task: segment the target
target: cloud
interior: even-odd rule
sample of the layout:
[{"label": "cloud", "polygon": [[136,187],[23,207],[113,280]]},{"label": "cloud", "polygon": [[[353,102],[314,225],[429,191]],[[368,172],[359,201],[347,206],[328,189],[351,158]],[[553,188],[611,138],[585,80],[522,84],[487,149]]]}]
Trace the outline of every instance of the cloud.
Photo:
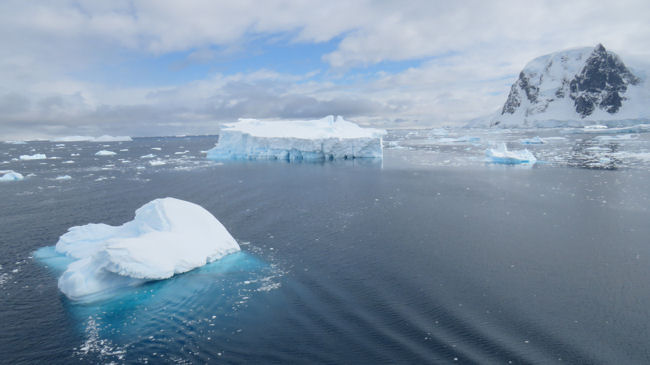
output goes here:
[{"label": "cloud", "polygon": [[[465,0],[460,2],[417,0],[398,2],[375,0],[313,2],[286,0],[219,2],[204,0],[179,1],[161,0],[94,2],[6,0],[0,4],[0,86],[0,125],[4,133],[70,133],[75,127],[102,132],[124,127],[122,134],[164,134],[167,129],[215,132],[218,122],[243,117],[307,118],[336,113],[370,123],[388,124],[398,121],[413,125],[456,123],[495,111],[501,104],[516,74],[531,58],[563,48],[594,45],[600,42],[626,59],[644,60],[650,58],[650,2],[630,0],[608,2],[547,0],[538,2]],[[252,39],[276,39],[277,48],[293,44],[333,44],[320,55],[328,69],[307,75],[279,72],[282,60],[271,60],[260,69],[249,73],[224,74],[208,68],[204,75],[172,85],[152,86],[136,78],[125,88],[83,76],[144,59],[155,60],[176,52],[185,52],[185,59],[169,65],[178,73],[194,64],[212,64],[228,51],[246,56]],[[413,62],[410,68],[393,71],[381,71],[392,62]]]}]

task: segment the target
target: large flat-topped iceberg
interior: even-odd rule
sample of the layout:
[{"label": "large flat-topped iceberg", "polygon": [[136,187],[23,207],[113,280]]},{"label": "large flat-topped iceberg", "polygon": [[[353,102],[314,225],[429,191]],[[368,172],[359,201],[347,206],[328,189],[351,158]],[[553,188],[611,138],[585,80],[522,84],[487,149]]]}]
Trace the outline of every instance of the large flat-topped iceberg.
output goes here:
[{"label": "large flat-topped iceberg", "polygon": [[228,159],[273,159],[296,160],[323,160],[365,158],[383,158],[382,137],[386,134],[385,130],[369,128],[361,128],[356,124],[345,120],[341,117],[329,116],[319,120],[297,121],[264,121],[252,119],[241,119],[236,123],[224,124],[221,129],[217,146],[207,152],[207,158],[219,160]]},{"label": "large flat-topped iceberg", "polygon": [[155,199],[137,209],[133,220],[120,226],[112,226],[104,224],[90,224],[70,228],[59,240],[56,245],[56,251],[77,260],[70,264],[60,278],[58,284],[61,291],[72,300],[80,300],[89,299],[111,290],[139,284],[151,280],[165,279],[177,274],[186,272],[240,250],[239,245],[222,224],[209,212],[196,204],[173,198]]}]

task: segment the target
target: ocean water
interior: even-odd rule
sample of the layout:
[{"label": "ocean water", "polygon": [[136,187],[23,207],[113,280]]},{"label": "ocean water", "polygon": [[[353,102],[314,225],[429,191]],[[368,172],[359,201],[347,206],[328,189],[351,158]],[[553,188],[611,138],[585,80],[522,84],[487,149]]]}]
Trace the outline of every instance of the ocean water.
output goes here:
[{"label": "ocean water", "polygon": [[[16,170],[27,177],[21,181],[0,184],[0,363],[352,363],[648,363],[650,359],[650,188],[650,134],[631,131],[600,133],[578,130],[493,131],[473,130],[396,130],[387,135],[384,161],[357,160],[321,163],[288,163],[281,161],[247,161],[220,163],[206,160],[202,152],[213,146],[218,137],[144,138],[130,142],[90,143],[31,142],[19,145],[0,143],[0,170]],[[63,261],[53,260],[51,247],[69,227],[93,222],[117,225],[132,219],[135,209],[153,199],[170,196],[200,204],[216,216],[239,242],[243,251],[188,273],[115,293],[111,297],[89,303],[72,303],[56,288]],[[505,166],[486,162],[485,149],[504,141],[510,150],[530,149],[540,161],[534,165]],[[49,159],[21,161],[18,155],[44,153]],[[540,136],[546,143],[531,146],[521,141]],[[94,156],[99,149],[117,152],[115,156]]]}]

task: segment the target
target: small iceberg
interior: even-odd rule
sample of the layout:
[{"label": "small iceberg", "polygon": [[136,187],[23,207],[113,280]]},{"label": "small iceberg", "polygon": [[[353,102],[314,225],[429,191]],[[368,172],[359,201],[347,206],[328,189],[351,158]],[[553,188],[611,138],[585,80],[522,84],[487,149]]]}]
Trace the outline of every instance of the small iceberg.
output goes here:
[{"label": "small iceberg", "polygon": [[45,154],[35,154],[31,155],[20,155],[19,158],[21,160],[38,160],[45,159],[47,158]]},{"label": "small iceberg", "polygon": [[530,145],[543,144],[546,142],[538,136],[536,136],[534,137],[520,140],[520,143],[524,145]]},{"label": "small iceberg", "polygon": [[58,282],[58,287],[69,299],[91,301],[118,289],[141,284],[147,281],[165,279],[197,268],[240,250],[239,245],[222,224],[209,212],[200,206],[189,202],[173,198],[155,199],[136,210],[134,219],[120,226],[112,226],[104,224],[90,224],[70,228],[57,242],[55,250],[63,262],[66,257],[71,260]]},{"label": "small iceberg", "polygon": [[69,175],[61,175],[63,176],[58,176],[54,179],[57,180],[70,180],[73,178]]},{"label": "small iceberg", "polygon": [[0,181],[4,182],[11,181],[16,181],[23,180],[24,176],[23,175],[12,170],[0,170]]},{"label": "small iceberg", "polygon": [[486,155],[488,162],[499,164],[535,164],[537,160],[533,154],[526,149],[522,150],[512,151],[507,150],[506,143],[502,143],[496,148],[486,150]]},{"label": "small iceberg", "polygon": [[383,158],[382,137],[386,134],[386,130],[367,128],[362,128],[356,124],[345,120],[341,117],[329,116],[319,120],[295,121],[263,121],[252,119],[241,119],[236,123],[231,123],[222,125],[217,145],[207,152],[207,158],[214,160],[241,159],[275,159],[293,161],[299,160],[316,161],[340,159],[371,158]]},{"label": "small iceberg", "polygon": [[112,151],[105,150],[101,150],[95,153],[96,156],[111,156],[116,155],[116,153]]}]

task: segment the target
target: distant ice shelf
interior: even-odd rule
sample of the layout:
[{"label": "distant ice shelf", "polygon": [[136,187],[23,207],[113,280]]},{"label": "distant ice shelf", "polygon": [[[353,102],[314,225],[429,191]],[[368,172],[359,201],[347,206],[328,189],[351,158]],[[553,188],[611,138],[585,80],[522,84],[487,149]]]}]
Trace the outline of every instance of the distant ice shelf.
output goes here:
[{"label": "distant ice shelf", "polygon": [[82,136],[76,135],[78,136],[71,136],[59,137],[49,140],[52,142],[119,142],[132,141],[132,138],[128,136],[117,136],[103,135],[99,137],[87,136]]},{"label": "distant ice shelf", "polygon": [[486,155],[488,162],[499,164],[507,164],[511,165],[518,164],[535,164],[537,161],[536,157],[529,151],[527,149],[514,151],[509,151],[507,148],[505,143],[501,143],[497,148],[489,149],[486,150]]},{"label": "distant ice shelf", "polygon": [[[71,300],[88,301],[103,297],[118,289],[143,283],[147,281],[165,279],[177,274],[189,271],[240,250],[239,245],[222,224],[209,212],[200,206],[189,202],[173,198],[155,199],[136,210],[134,219],[120,226],[112,226],[104,224],[90,224],[72,227],[60,238],[56,245],[56,254],[51,254],[51,248],[45,248],[37,251],[37,259],[39,255],[60,256],[60,261],[64,263],[67,256],[66,268],[59,280],[58,287]],[[51,263],[53,257],[47,257]]]},{"label": "distant ice shelf", "polygon": [[240,119],[238,123],[223,124],[217,145],[207,152],[207,158],[215,160],[242,159],[258,159],[303,160],[315,161],[322,160],[365,158],[383,158],[382,137],[387,133],[384,129],[360,128],[357,124],[345,120],[341,117],[329,116],[319,120],[291,121],[264,121],[252,119]]}]

